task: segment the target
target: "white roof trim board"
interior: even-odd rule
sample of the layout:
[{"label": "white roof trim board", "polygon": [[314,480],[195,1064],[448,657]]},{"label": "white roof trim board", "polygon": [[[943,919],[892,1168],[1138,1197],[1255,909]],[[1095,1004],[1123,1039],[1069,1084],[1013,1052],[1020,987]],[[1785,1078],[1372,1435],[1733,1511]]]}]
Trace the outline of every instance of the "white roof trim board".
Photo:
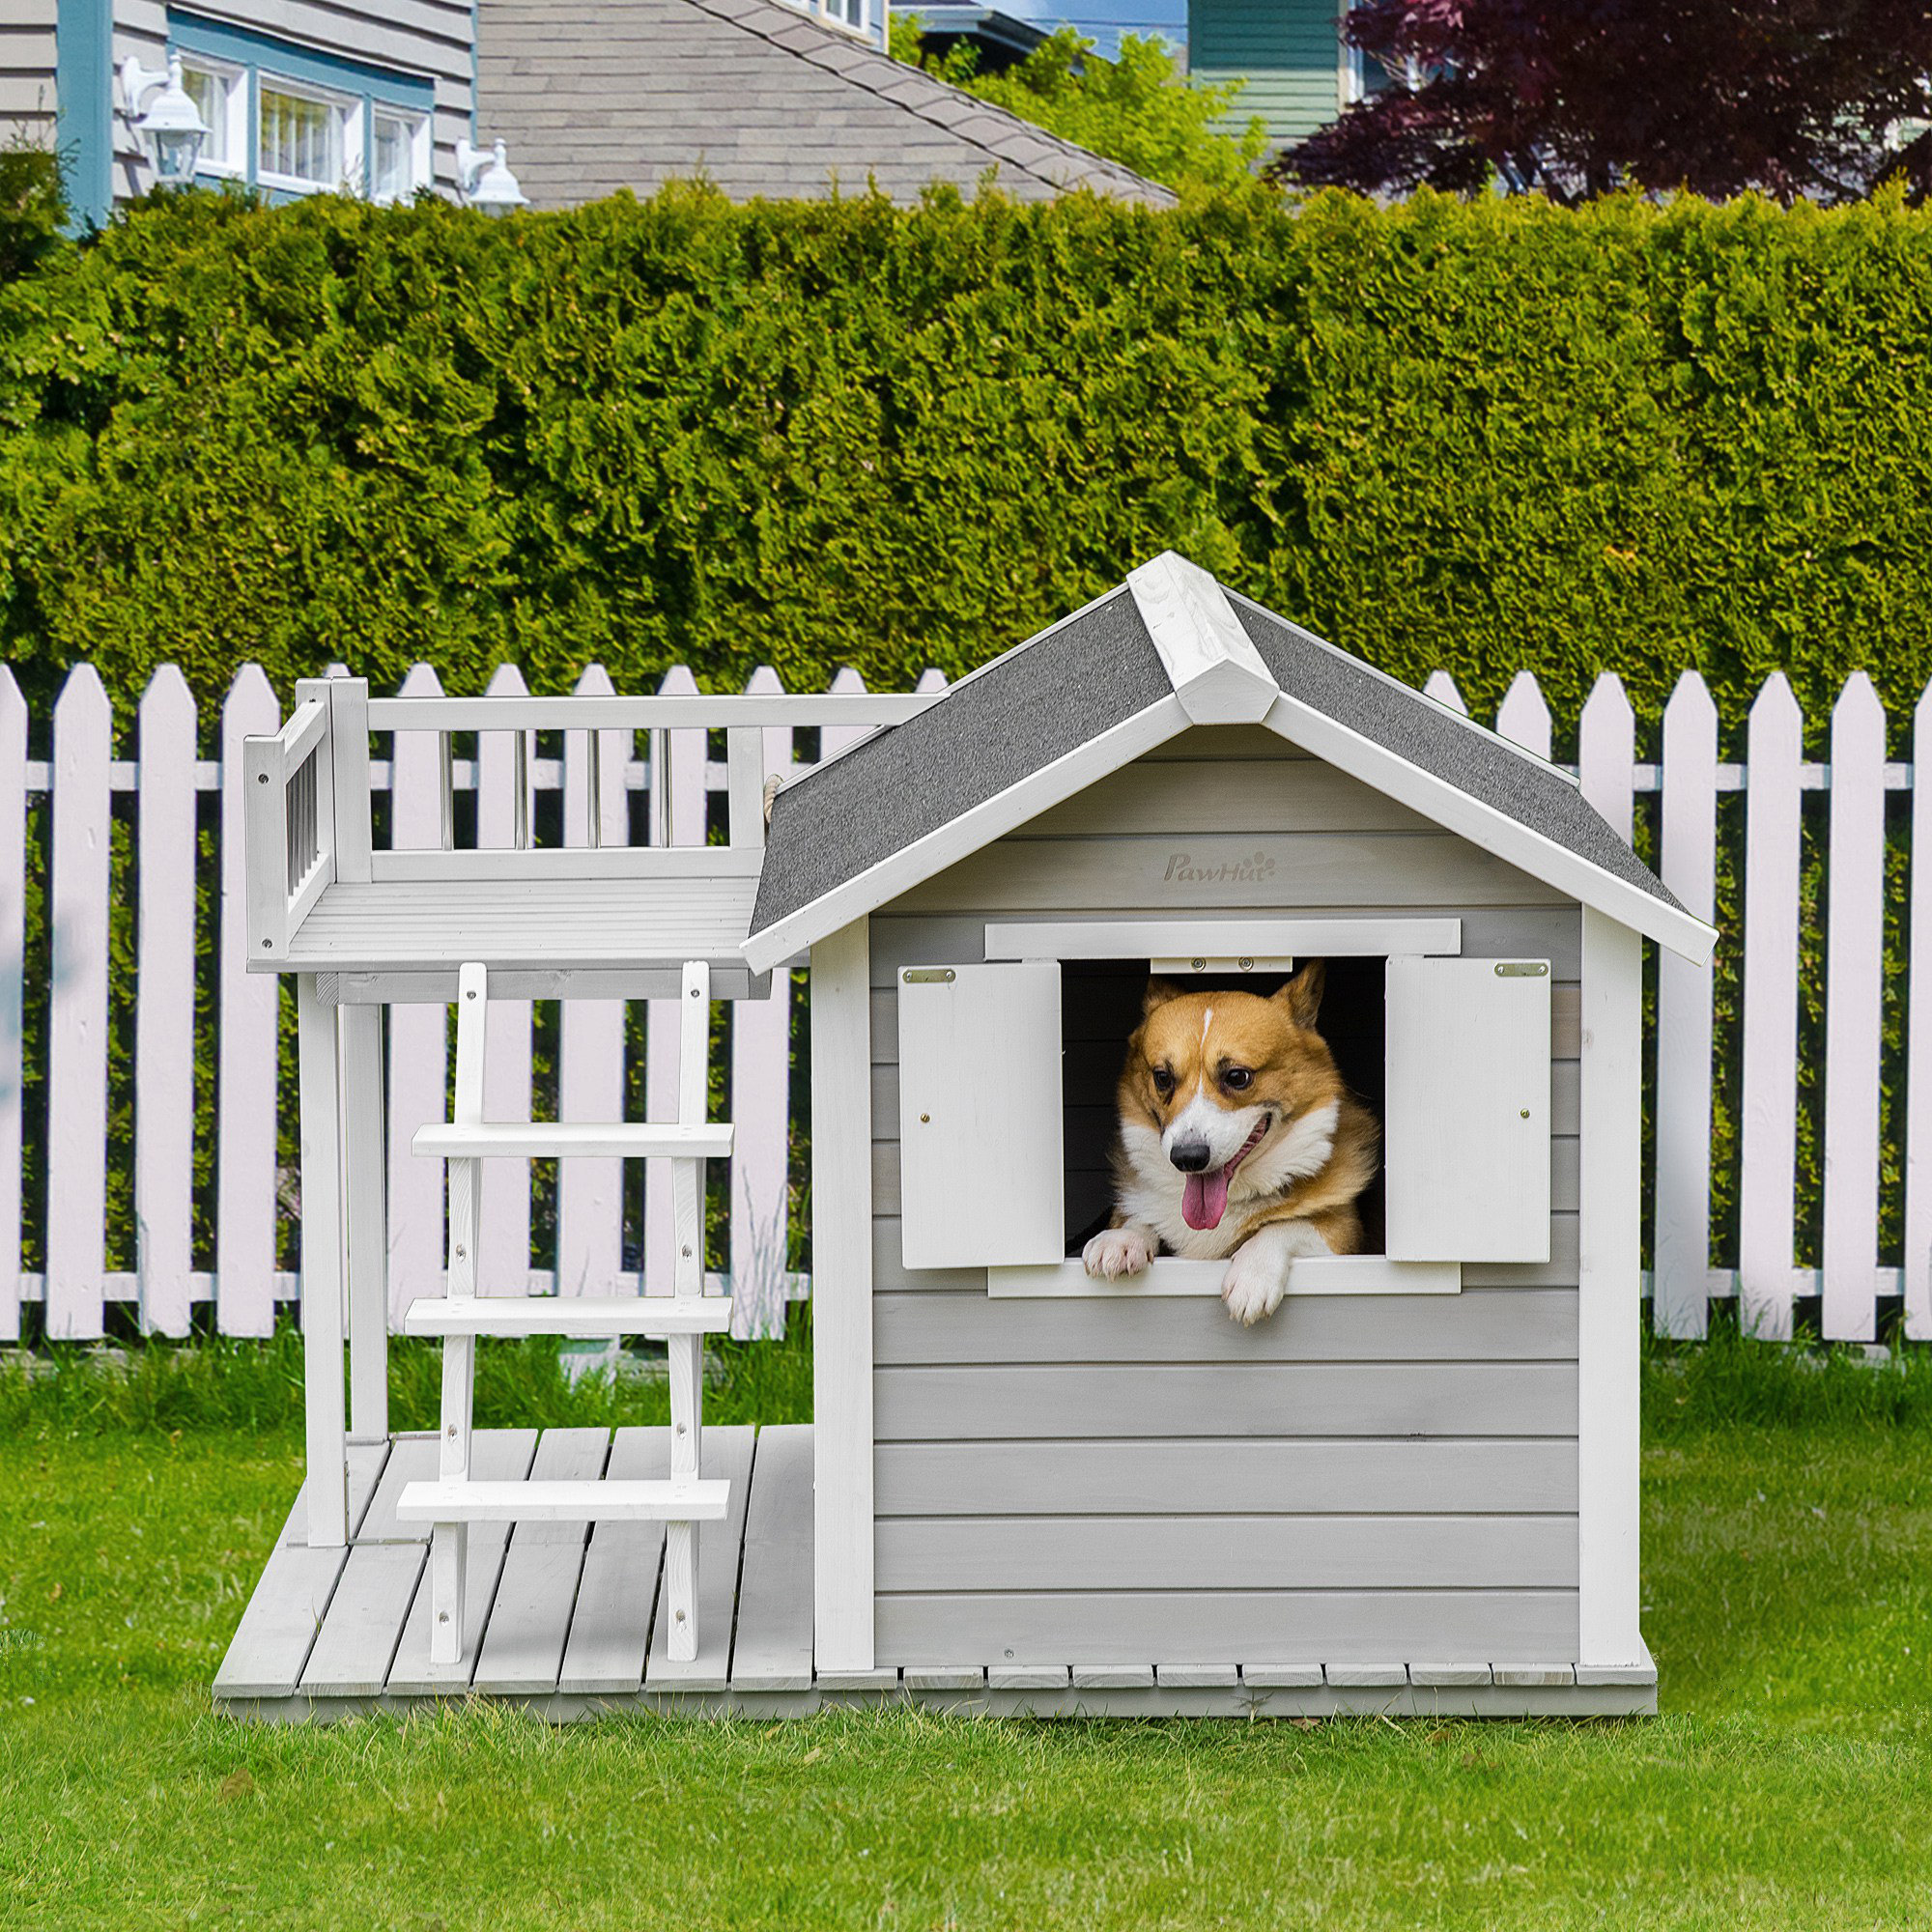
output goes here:
[{"label": "white roof trim board", "polygon": [[1243,598],[1234,603],[1213,576],[1170,552],[1134,571],[1124,585],[974,673],[916,718],[882,731],[778,794],[745,957],[753,972],[767,971],[1195,724],[1257,723],[1556,890],[1700,964],[1714,948],[1716,931],[1684,909],[1556,769]]}]

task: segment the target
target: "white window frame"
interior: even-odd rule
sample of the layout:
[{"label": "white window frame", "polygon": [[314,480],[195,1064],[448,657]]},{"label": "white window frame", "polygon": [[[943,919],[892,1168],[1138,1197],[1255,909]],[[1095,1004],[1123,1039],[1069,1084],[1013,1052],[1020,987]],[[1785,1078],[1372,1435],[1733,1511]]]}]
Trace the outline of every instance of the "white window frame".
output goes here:
[{"label": "white window frame", "polygon": [[181,52],[184,74],[203,74],[214,81],[218,92],[219,128],[226,158],[213,158],[205,146],[197,160],[195,173],[224,180],[247,180],[249,164],[248,148],[250,122],[250,73],[247,68],[196,52]]},{"label": "white window frame", "polygon": [[[1222,919],[998,923],[984,926],[985,960],[1149,959],[1153,970],[1184,977],[1190,973],[1277,972],[1300,958],[1351,956],[1391,958],[1462,955],[1462,923],[1459,919],[1414,918],[1287,918],[1246,920]],[[1091,1280],[1077,1257],[1037,1265],[986,1267],[990,1298],[1150,1298],[1219,1294],[1227,1264],[1158,1256],[1141,1275],[1114,1283]],[[1385,1255],[1307,1257],[1296,1262],[1288,1291],[1292,1294],[1460,1293],[1463,1262],[1393,1261]]]},{"label": "white window frame", "polygon": [[[375,205],[392,205],[408,201],[419,189],[431,184],[433,168],[431,114],[372,97],[368,104],[367,173],[363,193]],[[408,129],[410,152],[410,181],[400,194],[378,193],[374,173],[377,149],[376,123],[379,118],[394,121]]]},{"label": "white window frame", "polygon": [[[364,193],[364,161],[366,108],[364,98],[288,78],[270,69],[257,68],[254,82],[254,181],[258,186],[278,192],[303,195],[344,191]],[[270,171],[261,165],[263,95],[270,91],[299,100],[322,104],[336,113],[341,153],[337,181],[323,183]]]}]

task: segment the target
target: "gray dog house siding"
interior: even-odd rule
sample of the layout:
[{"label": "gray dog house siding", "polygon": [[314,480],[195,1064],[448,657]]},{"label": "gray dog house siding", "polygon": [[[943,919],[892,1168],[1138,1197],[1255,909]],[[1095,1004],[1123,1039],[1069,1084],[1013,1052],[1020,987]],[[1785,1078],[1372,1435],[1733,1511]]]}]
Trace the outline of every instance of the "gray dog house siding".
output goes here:
[{"label": "gray dog house siding", "polygon": [[[780,794],[748,953],[755,971],[838,934],[864,936],[869,1249],[864,1397],[850,1464],[870,1469],[866,1606],[846,1605],[875,1666],[1635,1665],[1635,1185],[1598,1187],[1601,1254],[1625,1284],[1582,1264],[1592,1147],[1584,1101],[1585,954],[1616,959],[1623,1040],[1634,1041],[1636,933],[1693,952],[1710,940],[1558,774],[1169,558]],[[1087,1011],[1088,974],[1249,967],[1265,992],[1287,958],[1347,958],[1357,996],[1378,1002],[1389,1154],[1378,1255],[1300,1263],[1281,1309],[1252,1329],[1232,1322],[1212,1287],[1222,1264],[1161,1261],[1126,1290],[1087,1282],[1067,1251],[1066,1190],[1105,1190],[1061,1140],[1063,1065],[1108,1097],[1125,1035]],[[1609,1166],[1634,1148],[1635,1077],[1604,1065],[1593,1082]],[[900,1146],[915,1131],[939,1137],[939,1156]]]}]

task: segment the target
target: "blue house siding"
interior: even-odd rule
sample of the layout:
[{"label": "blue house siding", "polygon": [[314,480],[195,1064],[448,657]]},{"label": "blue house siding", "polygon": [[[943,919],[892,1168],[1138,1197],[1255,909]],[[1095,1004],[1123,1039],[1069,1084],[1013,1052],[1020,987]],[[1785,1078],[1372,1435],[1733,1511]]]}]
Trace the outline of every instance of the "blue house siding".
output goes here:
[{"label": "blue house siding", "polygon": [[1228,123],[1232,132],[1259,115],[1265,124],[1271,147],[1296,140],[1335,119],[1343,104],[1347,59],[1340,38],[1341,6],[1337,0],[1188,0],[1189,72],[1207,83],[1243,82],[1245,87]]}]

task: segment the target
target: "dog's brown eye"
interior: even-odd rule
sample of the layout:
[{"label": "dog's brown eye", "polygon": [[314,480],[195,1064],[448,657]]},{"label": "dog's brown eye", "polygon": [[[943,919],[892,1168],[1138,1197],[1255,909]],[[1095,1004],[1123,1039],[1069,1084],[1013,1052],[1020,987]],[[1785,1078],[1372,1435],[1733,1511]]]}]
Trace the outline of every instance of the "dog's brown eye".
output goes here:
[{"label": "dog's brown eye", "polygon": [[1174,1087],[1174,1079],[1172,1074],[1165,1066],[1153,1068],[1152,1079],[1156,1094],[1164,1098],[1172,1094]]},{"label": "dog's brown eye", "polygon": [[1237,1092],[1245,1091],[1251,1086],[1253,1076],[1251,1070],[1237,1066],[1232,1066],[1225,1069],[1222,1076],[1223,1083],[1229,1091]]}]

